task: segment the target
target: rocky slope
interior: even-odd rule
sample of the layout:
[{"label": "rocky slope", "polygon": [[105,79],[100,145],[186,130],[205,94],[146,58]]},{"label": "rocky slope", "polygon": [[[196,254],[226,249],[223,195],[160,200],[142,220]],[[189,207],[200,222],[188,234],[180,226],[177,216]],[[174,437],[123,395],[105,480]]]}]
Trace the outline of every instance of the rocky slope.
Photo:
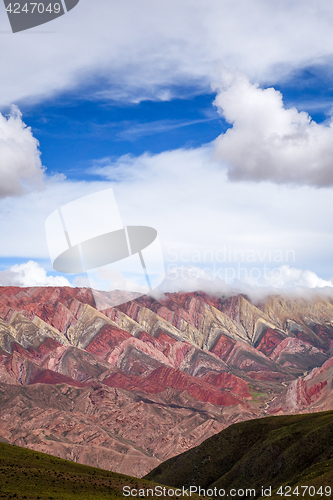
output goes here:
[{"label": "rocky slope", "polygon": [[259,417],[269,413],[302,412],[333,408],[330,391],[333,373],[333,304],[320,298],[309,301],[271,297],[256,306],[243,296],[217,297],[200,292],[167,294],[159,300],[145,296],[101,312],[95,310],[93,295],[89,289],[0,287],[0,434],[10,442],[87,464],[134,475],[143,475],[162,461],[199,444],[232,423]]}]

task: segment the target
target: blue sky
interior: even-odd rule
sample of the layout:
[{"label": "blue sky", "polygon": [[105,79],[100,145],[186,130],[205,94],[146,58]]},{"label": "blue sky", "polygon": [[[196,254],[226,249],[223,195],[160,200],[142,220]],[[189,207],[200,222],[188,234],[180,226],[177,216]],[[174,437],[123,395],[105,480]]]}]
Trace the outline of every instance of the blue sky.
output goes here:
[{"label": "blue sky", "polygon": [[[148,151],[153,154],[180,148],[195,148],[211,142],[231,126],[217,111],[213,104],[216,95],[214,92],[191,95],[191,89],[181,88],[176,90],[182,97],[164,101],[145,100],[137,103],[131,103],[113,100],[88,100],[85,94],[91,93],[92,89],[78,88],[76,93],[62,94],[53,98],[31,106],[28,102],[23,102],[20,108],[26,122],[32,129],[33,135],[39,140],[43,164],[47,166],[48,172],[61,172],[71,179],[81,179],[92,180],[92,175],[88,173],[89,166],[95,159],[112,156],[116,158],[127,154],[140,155]],[[319,123],[327,119],[332,106],[333,94],[333,80],[321,68],[312,67],[293,73],[287,81],[282,82],[274,87],[282,93],[286,107],[294,106],[300,111],[307,111],[315,121]],[[93,89],[95,93],[103,89],[102,85]],[[5,108],[3,112],[10,111]]]},{"label": "blue sky", "polygon": [[[0,226],[2,237],[0,248],[0,284],[19,283],[24,284],[83,283],[78,276],[60,276],[51,268],[43,223],[53,209],[86,195],[112,187],[124,224],[150,225],[158,230],[167,271],[177,278],[168,286],[202,286],[201,280],[277,288],[333,286],[331,207],[333,176],[333,128],[331,121],[333,90],[333,38],[331,34],[332,6],[326,0],[316,6],[308,0],[301,6],[282,0],[278,6],[257,0],[250,5],[245,0],[164,2],[126,0],[121,4],[112,0],[101,0],[98,7],[90,0],[81,0],[76,8],[46,26],[15,34],[10,33],[9,24],[2,6],[0,21],[0,62],[2,70],[0,92]],[[229,258],[220,258],[227,247]]]},{"label": "blue sky", "polygon": [[31,126],[34,136],[39,140],[43,164],[47,165],[48,170],[64,173],[68,178],[92,180],[92,176],[86,172],[93,161],[101,157],[112,156],[116,158],[126,154],[140,155],[148,151],[153,154],[172,149],[198,147],[213,140],[228,126],[213,106],[215,94],[212,93],[167,101],[145,101],[138,103],[123,103],[99,101],[91,101],[71,95],[62,95],[51,101],[32,106],[20,105],[25,121]]}]

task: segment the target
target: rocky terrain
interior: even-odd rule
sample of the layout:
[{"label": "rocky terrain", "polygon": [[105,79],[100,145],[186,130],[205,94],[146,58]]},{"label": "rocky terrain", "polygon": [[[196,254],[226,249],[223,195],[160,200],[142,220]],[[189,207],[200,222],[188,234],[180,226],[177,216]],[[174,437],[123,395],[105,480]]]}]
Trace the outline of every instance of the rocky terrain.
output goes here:
[{"label": "rocky terrain", "polygon": [[143,296],[117,307],[96,311],[92,293],[89,289],[41,287],[34,288],[0,287],[0,437],[11,443],[86,464],[137,476],[144,475],[163,461],[199,444],[233,423],[273,414],[311,412],[333,408],[332,386],[333,364],[333,301],[316,298],[305,300],[273,296],[255,305],[243,295],[228,297],[208,295],[202,292],[167,294],[159,299]]}]

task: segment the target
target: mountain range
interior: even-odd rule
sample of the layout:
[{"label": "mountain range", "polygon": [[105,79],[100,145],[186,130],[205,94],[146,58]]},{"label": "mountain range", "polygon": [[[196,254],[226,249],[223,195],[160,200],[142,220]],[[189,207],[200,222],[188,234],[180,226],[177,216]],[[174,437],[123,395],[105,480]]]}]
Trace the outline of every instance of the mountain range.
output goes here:
[{"label": "mountain range", "polygon": [[[270,415],[309,413],[332,409],[333,345],[333,300],[319,296],[306,299],[270,296],[255,303],[244,295],[220,296],[199,292],[166,294],[157,298],[146,296],[135,298],[118,291],[126,303],[115,307],[97,311],[91,289],[59,287],[0,287],[0,438],[14,444],[93,466],[141,477],[166,460],[199,444],[234,423]],[[100,291],[99,303],[104,299]]]}]

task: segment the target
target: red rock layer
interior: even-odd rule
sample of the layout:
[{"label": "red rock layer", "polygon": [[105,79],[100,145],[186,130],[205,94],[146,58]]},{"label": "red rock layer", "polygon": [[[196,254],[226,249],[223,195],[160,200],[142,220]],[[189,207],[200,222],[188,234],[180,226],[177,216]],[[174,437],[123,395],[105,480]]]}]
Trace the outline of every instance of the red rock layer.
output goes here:
[{"label": "red rock layer", "polygon": [[88,304],[94,307],[95,303],[91,290],[87,289],[64,287],[41,287],[31,288],[9,287],[0,287],[0,317],[8,322],[14,311],[18,311],[32,320],[35,314],[44,321],[58,330],[62,332],[66,331],[70,324],[76,322],[85,304]]},{"label": "red rock layer", "polygon": [[102,359],[107,359],[108,357],[115,348],[124,341],[130,338],[133,338],[131,334],[121,329],[114,326],[109,325],[105,325],[94,338],[92,342],[87,346],[86,351]]},{"label": "red rock layer", "polygon": [[286,338],[282,334],[277,332],[270,328],[268,328],[266,332],[262,338],[258,346],[257,345],[257,350],[261,351],[262,352],[267,356],[269,356],[273,351],[277,345],[285,339]]},{"label": "red rock layer", "polygon": [[249,386],[247,382],[240,378],[230,373],[225,372],[217,373],[211,373],[203,377],[203,381],[204,380],[211,385],[217,387],[224,389],[227,389],[243,398],[248,398],[253,399],[253,397],[249,391]]},{"label": "red rock layer", "polygon": [[274,401],[270,405],[269,413],[273,414],[287,412],[306,412],[327,410],[332,408],[333,400],[333,395],[331,390],[333,378],[333,356],[320,367],[314,369],[307,375],[291,382],[285,392]]},{"label": "red rock layer", "polygon": [[221,335],[211,352],[217,355],[220,359],[225,360],[226,360],[234,347],[236,343],[236,342],[225,335]]},{"label": "red rock layer", "polygon": [[[240,404],[245,404],[228,391],[223,391],[216,389],[206,382],[179,371],[171,368],[162,367],[155,370],[143,379],[136,376],[118,373],[112,375],[103,380],[103,383],[111,387],[116,387],[125,389],[131,391],[140,390],[148,393],[157,394],[171,387],[172,388],[181,391],[185,391],[196,399],[205,402],[209,402],[217,405],[230,406]],[[243,389],[247,398],[251,396],[244,384]],[[231,384],[229,379],[229,386],[236,386],[236,383]],[[220,387],[218,382],[214,386]]]}]

